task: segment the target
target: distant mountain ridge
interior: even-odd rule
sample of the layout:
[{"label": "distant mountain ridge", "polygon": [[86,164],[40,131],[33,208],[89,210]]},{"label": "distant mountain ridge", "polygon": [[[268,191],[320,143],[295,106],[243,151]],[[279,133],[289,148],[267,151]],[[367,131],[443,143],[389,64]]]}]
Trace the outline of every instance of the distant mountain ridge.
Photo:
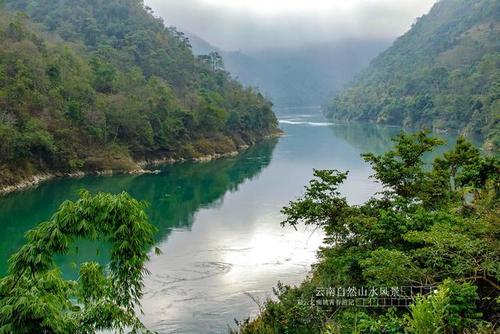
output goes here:
[{"label": "distant mountain ridge", "polygon": [[441,0],[434,5],[429,14],[419,18],[412,28],[372,62],[341,95],[332,100],[327,111],[328,116],[338,120],[349,121],[358,120],[440,130],[456,130],[468,135],[485,138],[490,148],[499,147],[500,93],[500,1],[496,0]]},{"label": "distant mountain ridge", "polygon": [[207,54],[211,52],[217,52],[223,57],[226,70],[247,86],[256,87],[278,107],[320,106],[326,103],[334,94],[339,92],[361,69],[368,65],[371,60],[391,43],[387,40],[350,40],[310,45],[286,49],[270,49],[255,51],[225,51],[218,48],[194,34],[186,33],[195,54]]},{"label": "distant mountain ridge", "polygon": [[192,50],[195,55],[206,55],[210,53],[211,52],[222,52],[220,49],[212,45],[208,42],[198,36],[187,31],[185,31],[181,28],[184,32],[184,34],[189,40]]}]

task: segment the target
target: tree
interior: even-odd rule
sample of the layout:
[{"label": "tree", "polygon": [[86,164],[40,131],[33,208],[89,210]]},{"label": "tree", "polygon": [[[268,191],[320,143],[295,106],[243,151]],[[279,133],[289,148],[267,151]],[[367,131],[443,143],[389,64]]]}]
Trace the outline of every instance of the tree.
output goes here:
[{"label": "tree", "polygon": [[[144,211],[145,204],[132,198],[126,193],[115,195],[101,193],[92,195],[86,191],[81,191],[78,201],[65,201],[50,219],[27,233],[27,243],[11,257],[8,273],[0,282],[0,333],[93,333],[104,330],[111,330],[122,332],[129,327],[134,332],[149,332],[136,316],[135,309],[140,307],[144,276],[147,272],[144,267],[148,250],[153,244],[154,227],[150,224]],[[67,253],[71,244],[77,238],[101,238],[112,243],[111,258],[108,268],[104,268],[98,263],[90,262],[81,265],[78,281],[64,280],[53,259],[54,255]]]},{"label": "tree", "polygon": [[435,293],[425,297],[419,297],[410,307],[410,314],[406,316],[408,332],[418,334],[461,333],[467,328],[475,327],[481,315],[476,309],[476,301],[479,299],[476,291],[477,287],[467,283],[460,284],[448,279],[443,282],[438,288]]},{"label": "tree", "polygon": [[363,154],[364,160],[370,163],[375,172],[374,178],[383,184],[385,188],[399,196],[406,198],[418,197],[422,191],[425,179],[427,175],[423,168],[424,162],[423,158],[424,154],[431,151],[437,146],[443,144],[443,141],[436,138],[429,137],[425,131],[409,135],[401,134],[392,140],[395,142],[395,149],[388,152],[380,156],[376,156],[371,153]]},{"label": "tree", "polygon": [[[302,197],[289,203],[282,211],[285,216],[283,225],[297,227],[299,223],[312,224],[324,229],[325,243],[318,252],[319,260],[313,267],[310,277],[298,287],[282,289],[277,300],[268,300],[256,320],[241,323],[240,333],[260,333],[265,328],[269,334],[288,331],[287,324],[300,324],[319,317],[323,325],[301,328],[300,334],[333,333],[339,334],[362,333],[478,333],[495,333],[500,304],[497,295],[500,290],[499,193],[499,158],[482,156],[471,144],[459,137],[455,148],[434,160],[434,164],[426,164],[425,153],[431,153],[440,140],[428,136],[426,132],[402,134],[394,138],[394,148],[381,155],[369,153],[362,156],[373,166],[374,177],[386,190],[361,205],[350,205],[340,192],[339,187],[347,178],[347,173],[331,170],[316,170]],[[409,310],[367,309],[363,311],[340,307],[324,308],[313,303],[299,303],[299,301],[315,301],[317,288],[383,286],[405,286],[409,285],[435,287],[439,293],[418,298]],[[452,176],[456,178],[456,187],[450,187]],[[462,196],[469,194],[472,187],[475,196]]]},{"label": "tree", "polygon": [[[481,138],[485,143],[485,148],[494,152],[499,149],[498,94],[499,90],[500,60],[498,37],[498,17],[499,3],[495,0],[477,0],[473,2],[460,0],[438,1],[427,16],[423,17],[405,34],[396,40],[392,46],[380,55],[340,94],[333,99],[327,108],[327,114],[333,118],[346,121],[359,120],[364,122],[369,121],[422,129],[456,130],[473,138]],[[493,29],[488,28],[491,24]]]},{"label": "tree", "polygon": [[[240,146],[252,144],[277,130],[277,121],[272,111],[270,102],[254,91],[243,88],[224,70],[222,57],[216,53],[198,59],[193,55],[186,36],[172,28],[167,28],[145,8],[142,0],[75,1],[71,0],[51,1],[5,0],[5,10],[0,12],[0,121],[7,123],[7,129],[0,129],[0,135],[3,139],[8,131],[17,135],[0,143],[0,150],[10,154],[0,156],[0,169],[7,171],[0,176],[0,185],[11,184],[37,173],[93,172],[107,170],[125,171],[137,168],[136,161],[145,159],[190,158],[201,155],[227,152]],[[198,142],[208,143],[201,150]],[[235,114],[228,123],[229,111]],[[221,147],[218,141],[229,144]],[[13,175],[8,180],[4,175]]]},{"label": "tree", "polygon": [[197,57],[202,61],[202,62],[206,64],[215,72],[219,71],[224,70],[224,62],[222,56],[217,52],[212,52],[207,55],[201,55]]},{"label": "tree", "polygon": [[451,183],[452,191],[455,190],[455,180],[459,169],[468,166],[470,166],[479,160],[480,155],[478,149],[473,146],[470,142],[466,141],[464,137],[460,136],[458,139],[454,149],[444,154],[444,158],[449,166],[450,170],[451,178]]}]

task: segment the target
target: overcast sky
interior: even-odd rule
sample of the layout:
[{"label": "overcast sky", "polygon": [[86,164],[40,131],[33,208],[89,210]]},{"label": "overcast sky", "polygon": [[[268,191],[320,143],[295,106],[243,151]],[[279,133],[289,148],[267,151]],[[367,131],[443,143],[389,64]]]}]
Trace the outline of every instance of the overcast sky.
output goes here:
[{"label": "overcast sky", "polygon": [[354,38],[395,38],[408,30],[416,18],[428,12],[436,0],[145,0],[146,4],[152,7],[157,16],[164,18],[166,24],[195,34],[216,46],[226,50],[248,50],[275,47],[291,47],[306,44]]}]

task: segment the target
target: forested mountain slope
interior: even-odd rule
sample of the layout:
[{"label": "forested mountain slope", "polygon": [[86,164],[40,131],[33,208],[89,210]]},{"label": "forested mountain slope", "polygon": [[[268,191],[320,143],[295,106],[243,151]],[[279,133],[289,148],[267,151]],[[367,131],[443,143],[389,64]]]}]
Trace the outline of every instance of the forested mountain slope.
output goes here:
[{"label": "forested mountain slope", "polygon": [[269,102],[261,95],[240,85],[220,66],[221,59],[211,57],[198,58],[193,55],[187,39],[174,29],[165,27],[162,21],[153,17],[140,0],[9,0],[4,2],[0,18],[0,184],[16,183],[20,178],[41,172],[62,172],[112,170],[128,170],[136,168],[135,161],[159,157],[188,158],[209,154],[230,152],[276,131],[277,123]]},{"label": "forested mountain slope", "polygon": [[498,21],[500,14],[500,2],[496,0],[441,0],[435,4],[429,14],[419,18],[410,31],[398,39],[392,46],[373,61],[369,66],[352,84],[347,90],[333,100],[328,107],[327,114],[334,119],[371,121],[415,127],[458,130],[468,135],[478,135],[487,140],[491,148],[498,148],[500,139],[499,121],[500,117],[500,25]]}]

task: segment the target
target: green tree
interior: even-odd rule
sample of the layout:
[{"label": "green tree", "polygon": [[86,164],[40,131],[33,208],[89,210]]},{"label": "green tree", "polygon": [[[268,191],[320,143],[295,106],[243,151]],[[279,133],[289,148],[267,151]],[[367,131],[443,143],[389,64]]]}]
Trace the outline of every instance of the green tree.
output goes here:
[{"label": "green tree", "polygon": [[[131,329],[135,332],[148,332],[136,316],[136,309],[140,307],[144,276],[147,272],[144,267],[148,251],[153,244],[154,227],[150,224],[144,211],[145,204],[133,199],[126,193],[115,195],[100,193],[94,196],[83,190],[78,201],[65,201],[49,221],[44,222],[26,234],[27,242],[20,250],[11,257],[8,275],[0,280],[0,333],[93,333],[104,330],[111,330],[122,332],[126,329]],[[71,243],[78,238],[100,238],[112,243],[111,258],[109,265],[106,269],[94,262],[81,264],[78,281],[64,280],[53,259],[55,255],[68,253]]]},{"label": "green tree", "polygon": [[425,184],[425,180],[428,175],[423,168],[424,164],[424,154],[431,151],[437,146],[443,144],[441,140],[429,137],[426,132],[417,132],[419,133],[408,135],[402,134],[393,139],[395,143],[395,149],[379,156],[369,153],[363,155],[364,160],[370,163],[375,172],[374,178],[380,182],[388,191],[393,192],[397,195],[406,198],[418,197],[427,190],[423,188]]},{"label": "green tree", "polygon": [[[462,138],[458,139],[455,148],[436,158],[432,164],[427,164],[427,155],[441,142],[422,132],[413,134],[402,134],[394,138],[394,149],[380,155],[368,154],[362,155],[372,166],[375,178],[386,190],[360,205],[350,205],[338,188],[347,178],[347,173],[330,170],[316,170],[302,197],[289,203],[281,212],[286,216],[282,225],[296,227],[301,223],[316,225],[325,232],[325,243],[318,252],[319,258],[312,271],[311,276],[298,287],[283,290],[278,301],[267,301],[258,319],[242,324],[241,333],[259,333],[260,328],[266,328],[269,333],[283,333],[274,324],[300,323],[319,315],[322,320],[322,327],[313,327],[301,333],[317,333],[322,331],[339,334],[362,333],[457,333],[494,332],[500,305],[497,297],[500,287],[499,200],[498,174],[499,162],[496,157],[484,157],[469,143]],[[388,311],[381,309],[369,309],[362,311],[341,308],[325,309],[313,304],[302,308],[300,315],[288,300],[314,301],[316,287],[403,286],[422,285],[437,287],[437,292],[418,298],[409,310]],[[456,177],[456,187],[450,186]]]},{"label": "green tree", "polygon": [[497,37],[500,26],[497,18],[499,3],[495,0],[478,0],[473,2],[465,0],[443,0],[436,3],[428,14],[421,17],[406,34],[397,39],[393,45],[381,54],[340,94],[331,101],[326,111],[330,117],[341,120],[356,120],[399,125],[407,127],[457,131],[471,138],[479,138],[485,143],[484,147],[494,152],[499,149],[499,107],[500,45]]},{"label": "green tree", "polygon": [[407,317],[407,327],[410,333],[424,334],[457,333],[463,333],[464,329],[476,328],[478,321],[482,315],[476,311],[476,303],[478,296],[476,290],[478,288],[468,283],[459,284],[449,279],[443,282],[434,293],[428,296],[418,298],[410,307],[410,313]]},{"label": "green tree", "polygon": [[[15,139],[3,141],[0,149],[10,154],[0,156],[0,186],[9,185],[37,173],[92,172],[106,170],[126,171],[138,168],[137,161],[153,159],[188,158],[217,153],[227,153],[277,132],[277,122],[269,102],[260,94],[239,84],[224,70],[222,57],[214,52],[205,60],[194,57],[186,37],[174,28],[168,28],[147,9],[141,0],[80,1],[69,0],[55,1],[5,0],[5,8],[0,15],[0,122],[17,134]],[[2,126],[2,138],[8,132]],[[234,114],[229,123],[229,111]]]}]

